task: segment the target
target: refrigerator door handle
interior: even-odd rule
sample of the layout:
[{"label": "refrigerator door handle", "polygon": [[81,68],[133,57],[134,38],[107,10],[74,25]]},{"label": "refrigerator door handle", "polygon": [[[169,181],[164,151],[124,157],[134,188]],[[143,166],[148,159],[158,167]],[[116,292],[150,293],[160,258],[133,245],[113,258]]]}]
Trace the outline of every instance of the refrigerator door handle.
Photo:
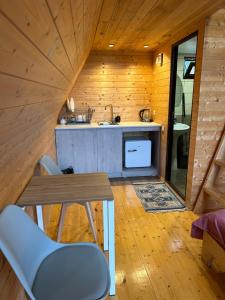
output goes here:
[{"label": "refrigerator door handle", "polygon": [[128,150],[128,152],[136,152],[138,150],[136,149],[131,149],[133,150]]}]

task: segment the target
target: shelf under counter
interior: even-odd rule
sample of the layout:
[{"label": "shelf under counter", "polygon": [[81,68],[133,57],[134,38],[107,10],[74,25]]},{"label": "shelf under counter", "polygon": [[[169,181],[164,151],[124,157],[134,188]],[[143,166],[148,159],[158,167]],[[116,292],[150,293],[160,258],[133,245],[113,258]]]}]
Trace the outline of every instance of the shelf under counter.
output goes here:
[{"label": "shelf under counter", "polygon": [[123,168],[122,173],[122,177],[133,177],[150,176],[159,176],[159,173],[157,168],[153,166],[149,167],[145,167],[127,168]]}]

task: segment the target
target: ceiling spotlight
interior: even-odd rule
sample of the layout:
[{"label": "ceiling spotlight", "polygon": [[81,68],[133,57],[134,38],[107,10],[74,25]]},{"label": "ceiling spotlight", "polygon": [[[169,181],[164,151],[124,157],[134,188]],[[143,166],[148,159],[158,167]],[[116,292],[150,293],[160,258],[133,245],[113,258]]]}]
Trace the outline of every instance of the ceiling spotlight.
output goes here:
[{"label": "ceiling spotlight", "polygon": [[149,45],[144,45],[144,48],[149,48]]},{"label": "ceiling spotlight", "polygon": [[114,44],[109,44],[108,47],[113,48],[114,46]]}]

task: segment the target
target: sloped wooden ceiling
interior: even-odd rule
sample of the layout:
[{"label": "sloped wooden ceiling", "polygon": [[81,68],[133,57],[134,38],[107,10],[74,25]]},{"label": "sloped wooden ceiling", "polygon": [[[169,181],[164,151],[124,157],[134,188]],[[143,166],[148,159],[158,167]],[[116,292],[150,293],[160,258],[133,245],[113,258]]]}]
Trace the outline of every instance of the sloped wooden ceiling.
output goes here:
[{"label": "sloped wooden ceiling", "polygon": [[35,163],[44,152],[52,152],[54,142],[54,128],[56,124],[58,113],[88,55],[91,48],[102,4],[102,0],[16,0],[0,0],[0,158],[0,208],[4,207],[7,203],[14,203],[32,173]]},{"label": "sloped wooden ceiling", "polygon": [[[109,50],[108,44],[114,44],[114,50],[121,50],[148,51],[156,48],[163,44],[168,40],[176,33],[181,30],[204,17],[209,15],[219,8],[225,5],[225,0],[219,0],[164,0],[104,0],[103,6],[93,46],[93,50]],[[148,45],[150,48],[144,48],[143,45]]]},{"label": "sloped wooden ceiling", "polygon": [[[0,0],[0,210],[10,203],[14,203],[33,173],[35,164],[42,154],[47,153],[54,154],[54,128],[56,124],[58,114],[64,101],[87,57],[91,48],[103,0]],[[26,298],[13,272],[1,255],[0,260],[0,276],[1,280],[0,299],[9,300],[21,300]]]}]

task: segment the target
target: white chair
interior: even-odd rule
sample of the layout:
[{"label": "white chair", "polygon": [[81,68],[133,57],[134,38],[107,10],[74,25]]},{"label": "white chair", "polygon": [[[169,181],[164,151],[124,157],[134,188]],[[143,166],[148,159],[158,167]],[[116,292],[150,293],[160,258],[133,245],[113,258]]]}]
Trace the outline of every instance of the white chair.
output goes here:
[{"label": "white chair", "polygon": [[[47,155],[43,155],[39,161],[40,165],[42,165],[49,175],[58,175],[63,174],[57,164],[53,161],[51,157]],[[91,205],[89,202],[83,202],[79,204],[85,207],[86,212],[91,228],[95,241],[97,241],[97,234],[94,223],[94,216]],[[58,228],[57,239],[58,243],[61,239],[62,232],[65,216],[66,211],[67,207],[71,204],[63,204],[61,208],[61,209]]]},{"label": "white chair", "polygon": [[0,215],[0,248],[3,253],[12,267],[28,296],[32,300],[59,300],[70,299],[85,300],[104,299],[108,292],[110,285],[110,277],[107,263],[104,255],[97,245],[90,243],[62,244],[56,242],[47,237],[44,233],[22,209],[14,205],[8,205]]}]

